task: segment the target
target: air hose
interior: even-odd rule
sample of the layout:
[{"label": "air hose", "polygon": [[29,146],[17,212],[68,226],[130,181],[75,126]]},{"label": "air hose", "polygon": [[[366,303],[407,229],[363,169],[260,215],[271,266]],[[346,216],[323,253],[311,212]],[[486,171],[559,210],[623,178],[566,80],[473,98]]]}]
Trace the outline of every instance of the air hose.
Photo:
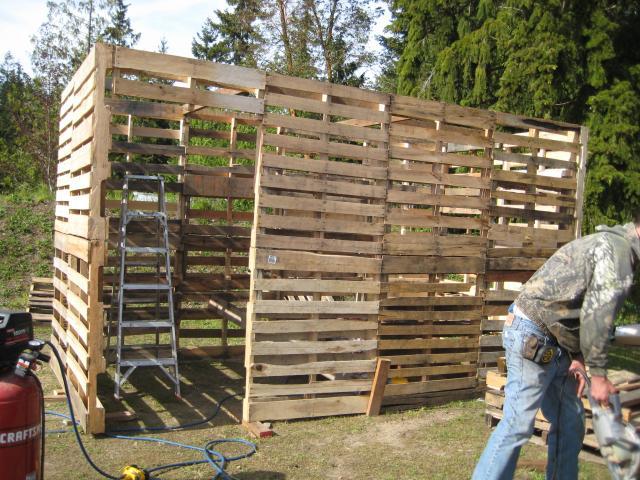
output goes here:
[{"label": "air hose", "polygon": [[[234,480],[225,470],[226,465],[231,462],[249,457],[258,451],[256,445],[252,442],[242,439],[221,439],[209,441],[204,447],[199,447],[152,437],[137,437],[117,434],[126,432],[163,431],[173,431],[188,428],[207,423],[217,415],[223,403],[235,395],[229,395],[219,402],[213,413],[206,418],[195,422],[174,426],[142,427],[114,430],[105,434],[106,436],[117,439],[150,442],[197,451],[203,453],[204,459],[179,462],[157,466],[143,470],[133,467],[135,471],[144,471],[146,480],[162,480],[158,477],[150,475],[155,472],[201,464],[209,463],[216,473],[213,479]],[[46,412],[47,414],[69,419],[78,444],[85,458],[91,467],[104,478],[115,480],[120,480],[124,478],[136,478],[123,475],[116,477],[99,468],[91,458],[85,447],[81,437],[72,404],[66,375],[62,376],[69,416],[56,412]],[[212,447],[227,443],[241,444],[248,447],[250,451],[229,458]],[[57,349],[50,341],[44,341],[53,351],[61,371],[64,372],[64,365]]]}]

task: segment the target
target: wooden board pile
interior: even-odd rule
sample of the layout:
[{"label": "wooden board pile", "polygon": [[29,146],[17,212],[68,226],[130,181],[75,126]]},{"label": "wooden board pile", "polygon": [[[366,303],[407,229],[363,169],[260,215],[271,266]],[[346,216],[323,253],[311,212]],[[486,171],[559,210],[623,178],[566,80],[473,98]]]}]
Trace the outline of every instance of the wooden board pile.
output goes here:
[{"label": "wooden board pile", "polygon": [[[610,378],[620,393],[623,420],[634,425],[640,430],[640,376],[626,371],[610,372]],[[485,417],[488,426],[495,427],[503,415],[503,407],[505,398],[504,393],[507,378],[505,372],[489,371],[486,378],[487,390],[485,395],[486,409]],[[591,409],[587,397],[583,396],[582,401],[585,408],[586,420],[586,432],[583,444],[583,453],[586,458],[602,462],[599,451],[591,420]],[[532,442],[546,446],[549,432],[551,425],[539,410],[535,420]]]},{"label": "wooden board pile", "polygon": [[28,303],[27,311],[31,313],[34,324],[46,324],[50,323],[53,315],[53,301],[54,291],[52,278],[33,277],[30,289]]}]

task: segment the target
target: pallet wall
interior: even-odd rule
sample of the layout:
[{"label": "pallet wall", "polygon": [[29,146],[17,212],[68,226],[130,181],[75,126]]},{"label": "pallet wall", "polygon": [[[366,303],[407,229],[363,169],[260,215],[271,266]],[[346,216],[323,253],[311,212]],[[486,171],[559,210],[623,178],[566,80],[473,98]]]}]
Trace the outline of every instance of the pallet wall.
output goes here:
[{"label": "pallet wall", "polygon": [[[254,169],[257,130],[264,102],[255,95],[264,88],[264,74],[253,70],[122,48],[115,48],[110,87],[106,103],[111,112],[111,145],[109,157],[111,177],[105,184],[105,203],[110,220],[108,266],[114,267],[118,264],[117,251],[120,189],[124,172],[148,175],[164,175],[168,209],[178,331],[181,353],[218,356],[242,355],[245,334],[243,309],[248,298],[249,276],[247,269],[253,207]],[[130,207],[143,210],[156,208],[153,199],[142,197]],[[113,268],[105,276],[106,304],[111,297],[110,288],[117,269]],[[133,226],[132,235],[149,235],[140,227]],[[144,309],[134,313],[144,317],[152,314]],[[139,182],[134,186],[144,191],[147,186]],[[140,272],[141,278],[150,273]]]},{"label": "pallet wall", "polygon": [[[243,419],[249,421],[363,412],[368,398],[359,394],[370,390],[378,346],[376,337],[380,273],[387,179],[388,96],[319,82],[269,75],[265,95],[265,115],[260,134],[259,172],[256,179],[257,201],[251,256],[252,282],[246,360],[248,370]],[[360,126],[361,122],[369,123],[373,119],[374,125]]]},{"label": "pallet wall", "polygon": [[477,386],[477,368],[480,327],[484,297],[490,185],[492,131],[485,128],[492,122],[492,113],[398,96],[392,102],[393,123],[390,128],[390,156],[388,201],[382,271],[386,278],[386,298],[380,302],[380,355],[391,359],[391,383],[385,390],[385,404],[423,403],[431,397],[471,394]]},{"label": "pallet wall", "polygon": [[[105,252],[106,223],[101,214],[102,181],[109,175],[105,162],[108,145],[108,112],[104,104],[105,76],[107,65],[107,49],[99,44],[91,52],[62,94],[60,122],[59,155],[55,215],[54,258],[52,342],[60,352],[65,363],[64,372],[68,379],[76,415],[85,430],[96,432],[104,428],[104,409],[97,395],[97,374],[104,371],[105,365],[102,349],[103,310],[102,299],[102,276]],[[62,372],[53,360],[51,365],[60,381]]]},{"label": "pallet wall", "polygon": [[[500,332],[505,311],[519,287],[554,250],[576,236],[580,226],[587,134],[580,126],[467,108],[266,73],[251,69],[98,44],[63,94],[56,217],[53,339],[67,352],[67,367],[85,427],[96,434],[104,430],[104,413],[97,396],[95,376],[105,370],[104,333],[115,271],[119,201],[124,173],[159,174],[165,177],[181,355],[245,356],[247,381],[244,420],[271,420],[361,412],[365,411],[377,357],[391,358],[390,381],[385,390],[385,405],[414,405],[473,395],[500,353]],[[155,208],[149,185],[139,183],[134,209]],[[140,226],[131,237],[150,234]],[[141,309],[135,313],[143,319],[151,313]]]},{"label": "pallet wall", "polygon": [[495,368],[497,358],[502,355],[501,333],[507,307],[515,298],[522,284],[561,246],[580,235],[582,215],[582,202],[588,133],[586,129],[570,125],[533,120],[497,112],[493,153],[494,165],[491,175],[492,180],[489,237],[487,256],[487,280],[489,287],[485,295],[480,375],[484,378],[487,368]]}]

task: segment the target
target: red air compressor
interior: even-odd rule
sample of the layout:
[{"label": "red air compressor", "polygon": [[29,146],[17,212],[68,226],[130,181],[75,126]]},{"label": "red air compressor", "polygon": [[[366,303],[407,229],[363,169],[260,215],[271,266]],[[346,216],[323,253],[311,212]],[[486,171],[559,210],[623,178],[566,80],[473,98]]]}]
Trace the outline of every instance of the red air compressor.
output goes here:
[{"label": "red air compressor", "polygon": [[31,313],[0,311],[0,470],[3,480],[42,480],[44,447],[43,420],[44,413],[42,388],[39,381],[32,371],[36,366],[38,360],[48,361],[49,357],[40,352],[45,343],[33,340],[33,329]]}]

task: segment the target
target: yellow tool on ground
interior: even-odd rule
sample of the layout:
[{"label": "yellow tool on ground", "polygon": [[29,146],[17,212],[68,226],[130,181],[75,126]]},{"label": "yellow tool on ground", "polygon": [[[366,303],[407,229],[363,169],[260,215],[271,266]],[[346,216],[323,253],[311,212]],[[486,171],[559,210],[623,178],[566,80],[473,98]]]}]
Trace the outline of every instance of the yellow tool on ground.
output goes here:
[{"label": "yellow tool on ground", "polygon": [[121,475],[120,480],[147,480],[146,472],[135,465],[131,465],[123,468]]}]

